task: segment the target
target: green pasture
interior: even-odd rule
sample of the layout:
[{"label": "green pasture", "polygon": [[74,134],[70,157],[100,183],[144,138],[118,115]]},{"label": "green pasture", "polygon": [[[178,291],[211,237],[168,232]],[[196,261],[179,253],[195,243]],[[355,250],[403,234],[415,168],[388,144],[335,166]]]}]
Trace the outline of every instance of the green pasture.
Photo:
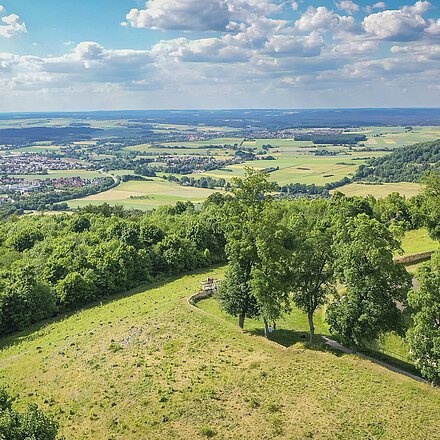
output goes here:
[{"label": "green pasture", "polygon": [[[131,181],[122,183],[116,187],[104,192],[84,198],[72,200],[68,202],[69,206],[73,208],[80,207],[90,204],[98,205],[104,203],[123,205],[127,208],[146,210],[169,204],[174,204],[178,201],[190,201],[196,203],[202,202],[214,191],[207,189],[188,187],[181,186],[155,177],[152,181]],[[138,197],[149,197],[139,199]]]},{"label": "green pasture", "polygon": [[17,175],[10,175],[18,178],[23,178],[27,180],[31,180],[51,178],[64,178],[73,177],[88,178],[88,179],[100,177],[105,177],[98,171],[93,171],[87,170],[80,169],[76,170],[52,170],[48,171],[48,174],[39,174]]},{"label": "green pasture", "polygon": [[422,142],[432,141],[440,138],[440,127],[420,126],[415,126],[412,131],[406,131],[404,127],[373,127],[364,129],[364,133],[369,138],[365,145],[374,148],[395,148]]},{"label": "green pasture", "polygon": [[429,236],[428,232],[425,228],[421,228],[415,230],[407,231],[402,241],[402,247],[404,254],[402,255],[408,255],[421,253],[430,251],[434,251],[440,248],[440,243],[434,240]]},{"label": "green pasture", "polygon": [[[256,326],[243,333],[234,322],[213,311],[212,299],[207,313],[188,304],[187,298],[200,288],[200,282],[209,276],[223,277],[222,268],[161,281],[139,289],[125,296],[115,297],[69,315],[62,316],[0,341],[0,382],[14,396],[20,396],[20,405],[35,403],[56,418],[60,425],[60,434],[68,439],[125,440],[150,439],[282,439],[357,440],[434,439],[438,437],[440,394],[438,389],[416,381],[356,356],[326,351],[319,346],[311,348],[300,342],[287,347],[260,336],[262,330]],[[294,342],[305,333],[303,320],[299,317],[288,324],[280,322],[277,332]]]},{"label": "green pasture", "polygon": [[301,183],[323,185],[326,183],[340,180],[345,177],[353,174],[361,163],[365,162],[361,160],[353,160],[359,153],[353,153],[353,155],[343,154],[335,156],[316,156],[309,153],[293,154],[274,154],[275,160],[261,160],[251,161],[235,165],[231,165],[219,170],[215,170],[199,174],[196,176],[209,176],[219,178],[231,179],[233,177],[242,177],[245,173],[245,167],[250,167],[261,170],[274,167],[279,167],[279,170],[270,173],[271,180],[275,181],[282,185],[289,183]]},{"label": "green pasture", "polygon": [[365,197],[371,195],[377,198],[383,198],[392,193],[393,192],[397,192],[402,195],[408,197],[414,196],[420,193],[422,189],[421,185],[417,183],[401,182],[399,183],[370,184],[352,183],[336,189],[332,192],[338,191],[341,192],[347,196],[363,196]]},{"label": "green pasture", "polygon": [[[189,154],[193,151],[200,153],[200,151],[206,151],[217,150],[215,149],[202,149],[205,147],[211,145],[217,145],[221,147],[228,145],[240,144],[243,140],[243,138],[227,137],[222,137],[220,138],[214,138],[209,140],[193,141],[171,142],[166,142],[159,144],[167,148],[155,148],[154,144],[147,143],[124,148],[130,151],[142,151],[165,152],[175,151],[179,154]],[[182,146],[192,148],[190,149],[178,149],[174,147],[181,147]],[[223,148],[218,150],[224,151]]]},{"label": "green pasture", "polygon": [[[296,343],[308,341],[308,334],[309,330],[307,314],[293,305],[291,312],[285,315],[277,323],[277,331],[272,333],[270,339],[280,344],[288,347]],[[413,365],[409,357],[409,349],[403,338],[394,334],[386,334],[382,340],[369,346],[369,350],[380,355],[390,357],[389,361],[399,364],[403,363],[408,364],[403,366],[414,372]],[[201,309],[212,315],[220,317],[224,320],[237,325],[238,319],[227,314],[221,310],[217,301],[214,297],[201,301],[197,304]],[[331,337],[328,325],[325,321],[325,312],[324,308],[319,308],[314,316],[316,342],[323,343],[322,336]],[[245,330],[252,333],[263,335],[263,324],[261,319],[247,319],[245,322]]]}]

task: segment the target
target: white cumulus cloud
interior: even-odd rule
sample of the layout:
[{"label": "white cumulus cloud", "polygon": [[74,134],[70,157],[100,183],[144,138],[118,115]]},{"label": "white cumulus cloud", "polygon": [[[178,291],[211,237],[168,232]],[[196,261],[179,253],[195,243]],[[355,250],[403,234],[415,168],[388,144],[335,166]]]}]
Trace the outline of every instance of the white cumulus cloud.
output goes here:
[{"label": "white cumulus cloud", "polygon": [[368,5],[363,9],[369,14],[370,14],[376,9],[385,9],[386,7],[386,3],[381,1],[382,2],[378,2],[372,5]]},{"label": "white cumulus cloud", "polygon": [[363,21],[363,26],[365,31],[378,38],[396,41],[404,41],[419,39],[430,23],[422,17],[427,12],[431,5],[428,1],[419,1],[411,6],[404,6],[400,9],[396,10],[387,10],[366,16]]},{"label": "white cumulus cloud", "polygon": [[354,18],[350,16],[342,16],[323,6],[316,7],[310,6],[304,14],[295,22],[295,26],[299,31],[308,32],[316,30],[322,31],[324,32],[334,30],[341,31],[353,29],[356,25]]},{"label": "white cumulus cloud", "polygon": [[146,9],[141,10],[137,9],[132,9],[126,16],[128,22],[132,27],[139,28],[147,28],[172,30],[194,30],[198,31],[215,30],[224,30],[229,23],[231,14],[225,1],[221,0],[189,0],[185,1],[173,0],[150,0],[146,5]]},{"label": "white cumulus cloud", "polygon": [[144,9],[133,8],[127,15],[125,25],[129,25],[135,28],[145,28],[169,30],[196,31],[234,31],[242,29],[241,23],[249,23],[260,17],[264,17],[274,12],[282,10],[283,5],[276,4],[269,0],[152,0],[148,0]]},{"label": "white cumulus cloud", "polygon": [[336,3],[336,5],[339,9],[344,11],[350,14],[352,14],[359,11],[360,10],[360,6],[356,3],[355,3],[351,0],[343,0],[338,3]]},{"label": "white cumulus cloud", "polygon": [[324,40],[318,32],[314,31],[310,35],[306,36],[282,35],[274,35],[269,39],[265,45],[265,52],[274,56],[284,55],[291,56],[312,57],[317,56],[321,53],[321,49],[325,46]]},{"label": "white cumulus cloud", "polygon": [[15,14],[11,14],[1,18],[2,25],[0,25],[0,37],[9,38],[19,34],[27,32],[26,25],[21,21],[19,16]]}]

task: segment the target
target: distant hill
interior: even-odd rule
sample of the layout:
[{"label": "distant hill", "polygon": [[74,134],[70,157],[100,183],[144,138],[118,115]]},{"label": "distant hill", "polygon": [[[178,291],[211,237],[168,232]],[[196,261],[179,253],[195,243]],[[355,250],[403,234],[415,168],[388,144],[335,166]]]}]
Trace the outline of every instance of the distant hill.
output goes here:
[{"label": "distant hill", "polygon": [[415,126],[419,125],[432,126],[440,126],[440,108],[356,108],[354,109],[234,109],[212,110],[135,110],[80,112],[21,113],[0,113],[0,120],[29,118],[36,119],[78,119],[113,120],[128,119],[135,123],[187,124],[192,125],[197,121],[198,125],[215,126],[225,126],[233,128],[239,128],[278,129],[300,127],[306,128],[327,127],[341,128],[367,126]]},{"label": "distant hill", "polygon": [[353,178],[358,181],[381,182],[419,182],[421,177],[426,171],[433,170],[440,170],[440,140],[423,143],[402,147],[395,150],[389,155],[369,160],[366,165],[361,165]]}]

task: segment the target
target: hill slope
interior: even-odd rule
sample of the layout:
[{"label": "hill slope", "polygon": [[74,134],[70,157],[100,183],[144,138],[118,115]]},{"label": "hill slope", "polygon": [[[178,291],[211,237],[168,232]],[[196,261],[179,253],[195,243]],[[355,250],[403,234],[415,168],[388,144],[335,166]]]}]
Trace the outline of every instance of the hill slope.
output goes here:
[{"label": "hill slope", "polygon": [[151,287],[146,291],[80,312],[21,337],[16,336],[1,341],[4,347],[0,353],[0,381],[25,401],[35,402],[56,415],[61,425],[61,432],[69,439],[190,439],[214,436],[220,439],[264,438],[315,439],[431,439],[438,438],[440,391],[351,355],[337,356],[331,353],[301,349],[300,345],[286,349],[262,338],[242,333],[236,326],[218,318],[209,316],[187,304],[186,298],[198,289],[199,282],[209,274],[199,273]]},{"label": "hill slope", "polygon": [[373,182],[418,182],[423,173],[430,170],[440,170],[440,139],[432,142],[428,142],[411,145],[395,149],[391,154],[369,160],[366,165],[361,165],[355,175],[353,180],[361,180]]}]

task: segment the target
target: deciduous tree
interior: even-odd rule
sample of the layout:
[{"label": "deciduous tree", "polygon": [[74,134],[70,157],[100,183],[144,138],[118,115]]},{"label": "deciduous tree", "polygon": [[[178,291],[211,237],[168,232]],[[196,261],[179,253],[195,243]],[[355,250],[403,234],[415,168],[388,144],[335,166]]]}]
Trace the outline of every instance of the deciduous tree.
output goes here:
[{"label": "deciduous tree", "polygon": [[366,342],[375,340],[381,335],[387,332],[403,332],[402,315],[397,305],[397,301],[404,302],[411,285],[411,277],[403,266],[393,263],[393,252],[399,245],[390,231],[383,225],[376,220],[368,218],[364,213],[352,219],[348,221],[346,227],[342,227],[336,238],[335,250],[336,258],[335,265],[337,269],[340,281],[345,287],[339,298],[330,305],[327,312],[327,318],[332,332],[338,334],[342,341],[352,347],[362,347]]},{"label": "deciduous tree", "polygon": [[438,250],[433,256],[431,260],[420,267],[417,273],[417,278],[420,284],[419,289],[410,293],[408,300],[410,307],[414,310],[413,319],[413,327],[408,331],[407,339],[409,343],[411,355],[414,360],[417,367],[426,378],[434,382],[440,382],[440,253]]}]

